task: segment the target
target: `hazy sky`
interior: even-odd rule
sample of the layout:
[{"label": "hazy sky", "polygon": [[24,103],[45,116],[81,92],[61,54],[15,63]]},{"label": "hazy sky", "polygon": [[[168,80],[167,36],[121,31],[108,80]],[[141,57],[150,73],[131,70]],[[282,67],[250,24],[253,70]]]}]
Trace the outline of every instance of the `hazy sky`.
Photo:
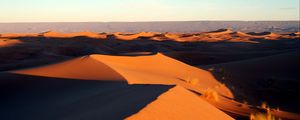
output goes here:
[{"label": "hazy sky", "polygon": [[299,20],[299,0],[0,0],[0,22],[86,22],[109,21],[178,21],[201,20]]}]

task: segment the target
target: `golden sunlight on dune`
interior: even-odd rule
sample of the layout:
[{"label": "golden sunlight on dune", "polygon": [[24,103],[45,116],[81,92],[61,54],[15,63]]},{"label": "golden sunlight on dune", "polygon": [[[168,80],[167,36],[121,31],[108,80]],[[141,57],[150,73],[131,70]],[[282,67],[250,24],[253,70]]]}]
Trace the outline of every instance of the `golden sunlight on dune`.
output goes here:
[{"label": "golden sunlight on dune", "polygon": [[[37,34],[1,34],[0,39],[0,87],[5,104],[1,112],[9,110],[11,118],[25,117],[32,118],[43,118],[48,115],[52,118],[81,119],[104,119],[151,120],[155,119],[162,120],[219,120],[272,118],[291,119],[300,119],[300,116],[295,109],[299,100],[295,97],[298,90],[299,76],[297,72],[299,64],[299,33],[292,33],[254,32],[234,31],[230,29],[220,29],[212,32],[193,32],[189,33],[169,32],[138,32],[134,33],[108,32],[101,33],[91,32],[77,32],[67,33],[51,31]],[[262,100],[268,102],[270,106],[266,104],[260,105]],[[38,112],[41,116],[33,116]]]},{"label": "golden sunlight on dune", "polygon": [[14,39],[12,39],[0,38],[0,48],[3,47],[7,47],[15,45],[22,43],[22,41]]},{"label": "golden sunlight on dune", "polygon": [[[42,76],[50,77],[65,78],[83,79],[92,80],[124,80],[126,79],[129,84],[148,84],[181,85],[187,88],[198,92],[203,93],[206,89],[211,88],[215,90],[219,93],[228,97],[233,98],[233,96],[229,89],[225,87],[216,87],[221,85],[213,76],[212,74],[207,71],[196,68],[185,64],[176,60],[167,57],[161,54],[156,55],[142,56],[119,56],[97,55],[93,55],[82,57],[72,60],[61,63],[29,69],[13,71],[11,72],[13,73]],[[197,83],[192,84],[188,81],[192,78],[198,80]]]},{"label": "golden sunlight on dune", "polygon": [[213,106],[193,93],[187,90],[180,86],[177,86],[159,96],[156,100],[146,106],[146,107],[142,109],[137,113],[125,119],[128,120],[142,120],[140,119],[147,120],[193,120],[233,120],[233,118],[232,118],[223,112]]},{"label": "golden sunlight on dune", "polygon": [[59,38],[65,38],[80,37],[85,37],[99,39],[106,39],[106,35],[101,34],[92,32],[84,31],[86,32],[80,32],[68,33],[64,33],[53,31],[50,31],[42,33],[42,36],[46,37]]}]

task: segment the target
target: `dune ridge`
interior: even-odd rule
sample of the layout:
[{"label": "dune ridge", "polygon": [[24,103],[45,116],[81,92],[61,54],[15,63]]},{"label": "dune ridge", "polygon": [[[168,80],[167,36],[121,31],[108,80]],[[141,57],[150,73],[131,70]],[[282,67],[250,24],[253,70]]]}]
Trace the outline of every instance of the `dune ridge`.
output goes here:
[{"label": "dune ridge", "polygon": [[41,33],[41,36],[47,37],[60,38],[66,38],[81,37],[86,37],[98,39],[106,39],[107,37],[106,35],[92,32],[87,31],[81,32],[68,33],[64,33],[53,31],[46,31],[48,32]]},{"label": "dune ridge", "polygon": [[120,40],[126,40],[124,41],[132,40],[147,39],[156,41],[160,41],[171,40],[179,42],[220,42],[224,41],[231,42],[243,42],[258,43],[256,39],[269,40],[294,39],[298,39],[300,38],[299,33],[300,32],[292,33],[296,35],[286,34],[280,34],[269,32],[260,32],[262,33],[250,32],[246,33],[239,31],[233,31],[230,29],[220,29],[218,30],[209,32],[193,33],[172,33],[168,32],[164,33],[154,32],[149,32],[127,33],[116,32],[112,33],[98,33],[86,31],[82,32],[65,33],[54,31],[49,31],[41,33],[35,34],[37,33],[27,33],[29,34],[24,33],[14,34],[12,33],[0,34],[0,37],[5,38],[31,37],[41,37],[62,38],[85,37],[97,39],[108,39],[108,36],[114,36],[115,39]]},{"label": "dune ridge", "polygon": [[[208,88],[212,88],[217,91],[221,94],[228,97],[233,98],[233,96],[230,91],[216,80],[209,72],[202,70],[196,68],[167,57],[161,54],[155,54],[157,55],[139,56],[136,57],[132,56],[119,56],[97,55],[92,55],[79,58],[61,63],[29,69],[11,71],[11,73],[51,77],[62,78],[82,79],[87,80],[126,80],[130,84],[153,84],[176,85],[181,85],[189,89],[202,93]],[[187,82],[192,79],[198,80],[196,85],[192,85]],[[146,63],[147,65],[140,66]]]}]

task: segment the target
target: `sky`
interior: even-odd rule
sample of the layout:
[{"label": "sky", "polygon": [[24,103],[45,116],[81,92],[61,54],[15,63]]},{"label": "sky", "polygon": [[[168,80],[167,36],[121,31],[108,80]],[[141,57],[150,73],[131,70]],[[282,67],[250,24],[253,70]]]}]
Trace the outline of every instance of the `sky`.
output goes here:
[{"label": "sky", "polygon": [[299,20],[299,12],[300,0],[0,0],[0,22],[108,22],[127,21],[131,22],[140,21],[188,21],[213,20],[230,21],[234,20],[249,21],[259,21],[270,20],[274,21],[283,20]]}]

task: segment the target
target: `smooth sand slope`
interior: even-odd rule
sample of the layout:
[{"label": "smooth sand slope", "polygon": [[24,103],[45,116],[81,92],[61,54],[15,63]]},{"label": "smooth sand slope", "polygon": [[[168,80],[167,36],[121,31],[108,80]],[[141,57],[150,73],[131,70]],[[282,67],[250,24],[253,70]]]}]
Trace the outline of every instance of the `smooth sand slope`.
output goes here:
[{"label": "smooth sand slope", "polygon": [[85,57],[81,57],[67,61],[61,63],[50,65],[44,67],[40,67],[36,68],[17,71],[11,71],[14,73],[30,75],[41,76],[47,77],[64,78],[74,79],[89,80],[113,80],[120,81],[118,80],[126,81],[123,77],[108,66],[97,60],[93,59],[89,56],[83,56]]},{"label": "smooth sand slope", "polygon": [[201,119],[210,120],[232,120],[234,119],[225,114],[215,107],[191,92],[179,86],[177,86],[164,93],[160,96],[153,102],[149,104],[143,109],[136,114],[132,115],[125,120],[203,120]]},{"label": "smooth sand slope", "polygon": [[204,93],[208,89],[213,89],[223,95],[231,98],[233,97],[230,91],[216,80],[211,73],[185,64],[176,60],[172,59],[161,54],[156,55],[142,56],[119,56],[97,55],[92,55],[79,58],[61,63],[52,65],[29,69],[14,71],[12,73],[50,77],[67,78],[79,79],[100,80],[106,79],[117,80],[121,79],[126,80],[130,84],[153,84],[176,85],[181,85],[189,89],[196,91],[200,93]]},{"label": "smooth sand slope", "polygon": [[[198,69],[167,57],[161,54],[155,54],[157,55],[137,56],[120,56],[98,55],[92,55],[78,58],[61,63],[41,67],[22,70],[12,71],[10,72],[15,74],[28,75],[61,78],[93,80],[126,81],[130,84],[149,84],[172,85],[178,85],[184,88],[195,92],[201,95],[202,99],[206,100],[210,103],[234,116],[241,116],[246,117],[253,113],[260,112],[261,108],[243,104],[232,100],[234,97],[229,89],[224,85],[218,82],[212,75],[212,74],[204,70]],[[151,104],[145,108],[145,112],[141,112],[132,118],[144,116],[151,116],[153,109]],[[275,113],[278,117],[285,118],[298,118],[299,116],[295,114],[282,111],[281,114]],[[181,118],[184,115],[191,114],[189,113],[182,113],[175,117]],[[173,108],[171,109],[187,109],[183,107]],[[159,102],[158,106],[162,105],[169,106]],[[179,100],[179,102],[186,101],[184,100]],[[156,106],[157,102],[152,103]],[[191,95],[195,93],[187,93]],[[173,114],[170,110],[169,114]],[[159,97],[157,101],[160,101]],[[199,114],[197,111],[195,114]]]},{"label": "smooth sand slope", "polygon": [[153,32],[145,32],[135,33],[129,34],[125,34],[118,32],[117,32],[113,34],[116,38],[116,39],[121,40],[134,40],[140,38],[149,38],[155,36],[156,34],[160,34],[159,33]]},{"label": "smooth sand slope", "polygon": [[0,104],[0,114],[1,120],[83,120],[81,119],[90,120],[97,120],[101,119],[108,120],[119,120],[124,119],[136,113],[145,107],[145,106],[153,101],[162,94],[174,86],[154,85],[129,85],[125,82],[119,81],[100,80],[95,81],[91,80],[87,81],[78,79],[68,79],[33,76],[21,75],[5,73],[0,73],[0,97],[1,95]]},{"label": "smooth sand slope", "polygon": [[40,35],[37,33],[3,33],[5,34],[0,34],[0,37],[6,38],[10,38],[25,37],[37,37]]},{"label": "smooth sand slope", "polygon": [[[94,55],[86,56],[60,63],[41,67],[8,72],[6,76],[17,76],[32,76],[40,77],[41,81],[45,77],[49,79],[71,79],[84,80],[88,83],[89,81],[116,82],[116,86],[118,82],[124,83],[125,79],[131,86],[136,86],[136,84],[148,84],[148,86],[165,85],[165,86],[180,85],[173,88],[169,91],[162,94],[157,99],[150,103],[144,108],[132,116],[128,117],[128,119],[138,119],[141,117],[147,117],[150,119],[170,119],[174,118],[181,119],[198,119],[202,120],[213,119],[222,119],[226,120],[233,119],[204,100],[194,93],[188,90],[192,90],[200,94],[204,93],[207,89],[218,91],[219,94],[226,95],[229,97],[233,97],[229,90],[215,79],[213,77],[209,72],[195,68],[160,54],[155,55],[143,56],[120,56]],[[75,102],[75,111],[68,107],[59,106],[57,107],[62,107],[61,110],[66,109],[69,111],[66,118],[71,119],[77,119],[76,116],[69,116],[72,112],[84,117],[81,118],[98,118],[94,115],[98,113],[101,119],[102,114],[110,114],[115,112],[110,112],[98,105],[99,109],[94,107],[90,108],[89,107],[94,104],[88,105],[80,105],[87,112],[80,113]],[[111,97],[112,103],[117,105],[125,103],[120,103],[124,98],[116,97],[118,98]],[[107,92],[106,94],[116,95],[120,92],[114,92],[113,87],[111,92]],[[82,99],[86,99],[89,101],[96,101],[92,98],[79,98]],[[126,90],[129,93],[123,97],[127,97],[127,95],[134,96],[130,91]],[[103,96],[99,96],[99,100],[100,102]],[[113,107],[108,109],[117,109],[119,108]],[[108,118],[113,116],[103,115]],[[190,75],[187,78],[186,74]],[[147,92],[143,95],[146,96]],[[5,74],[1,76],[5,77]],[[137,93],[140,90],[136,90]],[[66,116],[62,113],[63,116]]]},{"label": "smooth sand slope", "polygon": [[85,37],[99,39],[106,39],[106,35],[101,34],[87,31],[85,32],[80,32],[68,33],[64,33],[53,31],[49,31],[47,32],[41,33],[41,36],[47,37],[58,38],[65,38],[80,37]]}]

